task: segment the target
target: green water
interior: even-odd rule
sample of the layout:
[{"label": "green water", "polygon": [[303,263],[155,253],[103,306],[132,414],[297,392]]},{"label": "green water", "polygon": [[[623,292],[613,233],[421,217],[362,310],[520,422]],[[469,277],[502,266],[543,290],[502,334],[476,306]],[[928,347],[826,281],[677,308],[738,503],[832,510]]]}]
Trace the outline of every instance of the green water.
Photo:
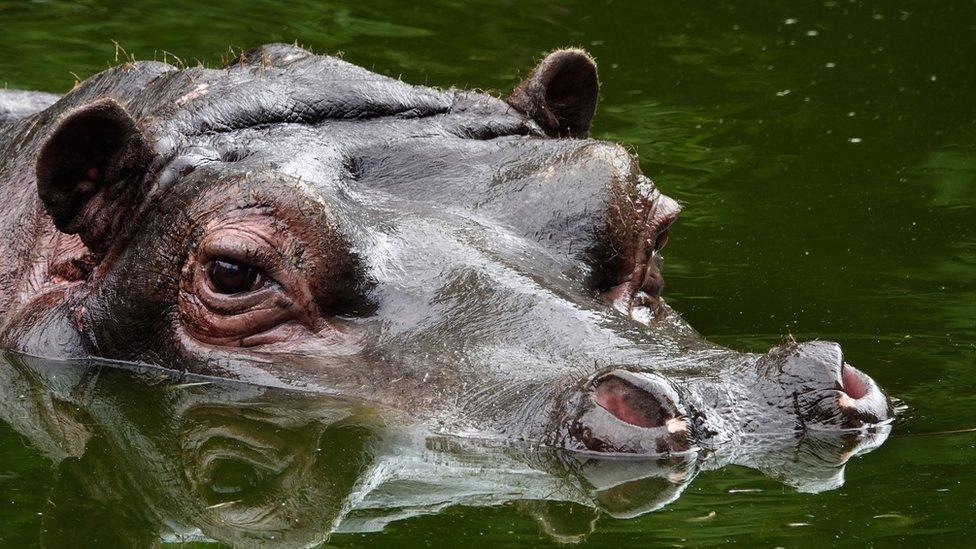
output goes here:
[{"label": "green water", "polygon": [[[685,207],[667,249],[668,301],[706,337],[737,349],[762,351],[791,333],[798,339],[828,338],[842,343],[848,359],[909,406],[886,444],[848,463],[844,486],[816,494],[801,493],[752,469],[734,466],[701,473],[677,500],[658,511],[627,520],[602,517],[584,542],[596,545],[707,545],[731,542],[771,547],[839,543],[850,546],[963,545],[976,533],[976,432],[958,432],[976,427],[976,2],[933,2],[619,2],[371,2],[288,5],[238,1],[220,8],[171,1],[130,3],[0,2],[0,85],[59,92],[125,56],[216,65],[228,51],[273,41],[297,42],[317,52],[342,53],[347,60],[411,82],[506,92],[544,51],[567,45],[585,46],[600,62],[602,89],[593,135],[627,144],[639,154],[644,171]],[[517,504],[459,505],[393,523],[378,534],[333,534],[327,543],[340,546],[536,545],[553,542]],[[38,449],[0,422],[0,546],[38,545],[58,475]]]}]

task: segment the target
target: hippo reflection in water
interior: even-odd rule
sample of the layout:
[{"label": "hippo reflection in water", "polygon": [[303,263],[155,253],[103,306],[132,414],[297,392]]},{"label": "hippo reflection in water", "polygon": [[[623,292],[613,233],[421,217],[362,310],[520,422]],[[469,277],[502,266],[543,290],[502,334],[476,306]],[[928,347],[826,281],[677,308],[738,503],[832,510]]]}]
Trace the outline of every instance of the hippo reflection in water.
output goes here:
[{"label": "hippo reflection in water", "polygon": [[0,257],[0,346],[40,357],[109,357],[264,385],[296,387],[397,409],[448,434],[539,442],[548,447],[603,453],[674,454],[740,443],[745,435],[873,428],[892,418],[890,401],[870,377],[846,364],[839,346],[830,342],[788,343],[762,356],[734,352],[703,340],[662,301],[661,251],[680,207],[642,174],[634,157],[621,146],[586,138],[597,100],[597,71],[591,57],[577,49],[549,54],[504,101],[482,93],[414,86],[291,46],[268,45],[247,53],[223,69],[178,69],[158,62],[129,63],[92,76],[60,99],[21,92],[0,94],[0,179],[2,246]]},{"label": "hippo reflection in water", "polygon": [[[485,507],[511,503],[518,512],[537,521],[545,534],[560,542],[578,541],[594,530],[600,515],[626,519],[655,510],[676,499],[700,471],[736,464],[758,469],[808,493],[840,486],[846,460],[882,443],[890,427],[880,426],[876,433],[818,432],[798,439],[790,434],[749,437],[736,445],[726,445],[703,457],[693,454],[624,459],[534,448],[523,444],[437,436],[404,425],[395,415],[326,395],[184,375],[179,372],[90,361],[55,362],[8,353],[0,358],[0,416],[56,463],[57,477],[42,514],[42,540],[46,546],[152,546],[160,539],[174,541],[215,540],[235,546],[313,546],[333,534],[376,532],[391,522],[438,512],[452,505]],[[641,539],[653,544],[655,528],[649,528]],[[534,527],[511,525],[530,536]],[[676,518],[670,514],[660,520],[670,525]]]}]

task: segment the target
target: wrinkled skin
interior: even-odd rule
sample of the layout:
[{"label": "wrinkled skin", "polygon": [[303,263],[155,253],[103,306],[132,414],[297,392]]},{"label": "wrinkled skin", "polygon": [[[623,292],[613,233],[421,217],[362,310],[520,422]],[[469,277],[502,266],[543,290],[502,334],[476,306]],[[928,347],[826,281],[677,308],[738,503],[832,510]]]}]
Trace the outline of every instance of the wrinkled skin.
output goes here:
[{"label": "wrinkled skin", "polygon": [[0,345],[34,355],[56,357],[92,356],[150,363],[205,374],[344,395],[401,410],[454,432],[529,439],[568,449],[644,454],[675,453],[737,439],[745,434],[866,428],[892,417],[890,401],[869,377],[845,364],[840,348],[832,342],[788,343],[761,356],[734,352],[705,342],[662,301],[661,250],[680,207],[641,173],[637,161],[621,146],[586,138],[598,95],[595,63],[582,51],[554,51],[504,100],[480,93],[413,86],[295,47],[271,44],[250,52],[224,69],[177,69],[161,63],[131,63],[93,76],[47,109],[0,125],[0,196],[4,197],[0,257]]}]

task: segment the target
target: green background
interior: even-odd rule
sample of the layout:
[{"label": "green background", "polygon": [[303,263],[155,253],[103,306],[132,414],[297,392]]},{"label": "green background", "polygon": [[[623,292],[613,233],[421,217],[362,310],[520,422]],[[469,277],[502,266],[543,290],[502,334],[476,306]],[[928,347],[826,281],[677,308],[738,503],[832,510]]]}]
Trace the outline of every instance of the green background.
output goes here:
[{"label": "green background", "polygon": [[[57,92],[127,56],[217,66],[229,51],[269,42],[293,42],[414,83],[477,88],[503,94],[547,51],[561,46],[584,46],[599,62],[603,90],[592,135],[626,144],[639,154],[644,172],[685,206],[666,251],[666,297],[705,337],[737,349],[763,351],[790,333],[798,339],[827,338],[842,343],[848,360],[909,406],[884,447],[849,464],[844,488],[816,495],[799,494],[754,471],[733,467],[700,475],[677,503],[629,522],[603,519],[586,543],[624,545],[746,543],[769,547],[842,543],[854,546],[966,544],[976,532],[976,433],[926,434],[976,428],[976,4],[972,2],[619,1],[483,2],[185,2],[0,2],[0,85]],[[401,522],[374,536],[332,536],[333,545],[534,545],[548,542],[534,523],[511,506],[486,509],[455,507],[440,514]],[[50,465],[8,428],[0,423],[0,546],[36,545],[46,490],[53,482]],[[729,488],[762,490],[729,493]]]}]

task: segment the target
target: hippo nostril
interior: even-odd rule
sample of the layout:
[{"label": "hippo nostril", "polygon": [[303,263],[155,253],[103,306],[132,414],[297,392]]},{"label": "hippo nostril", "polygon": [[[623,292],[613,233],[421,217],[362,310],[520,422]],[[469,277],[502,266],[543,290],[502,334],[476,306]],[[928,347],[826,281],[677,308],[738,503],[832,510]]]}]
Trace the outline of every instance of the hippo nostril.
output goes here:
[{"label": "hippo nostril", "polygon": [[627,371],[607,375],[597,380],[593,389],[593,398],[597,404],[618,419],[628,424],[644,428],[653,428],[667,426],[669,431],[683,430],[684,421],[677,417],[679,413],[666,397],[641,386],[646,381]]},{"label": "hippo nostril", "polygon": [[869,385],[865,379],[864,374],[844,362],[842,369],[842,390],[852,399],[856,400],[865,396],[869,391]]},{"label": "hippo nostril", "polygon": [[578,444],[580,449],[605,453],[666,454],[691,450],[696,435],[680,391],[667,378],[650,371],[634,371],[621,369],[601,373],[588,380],[578,412],[566,426],[571,444]]}]

